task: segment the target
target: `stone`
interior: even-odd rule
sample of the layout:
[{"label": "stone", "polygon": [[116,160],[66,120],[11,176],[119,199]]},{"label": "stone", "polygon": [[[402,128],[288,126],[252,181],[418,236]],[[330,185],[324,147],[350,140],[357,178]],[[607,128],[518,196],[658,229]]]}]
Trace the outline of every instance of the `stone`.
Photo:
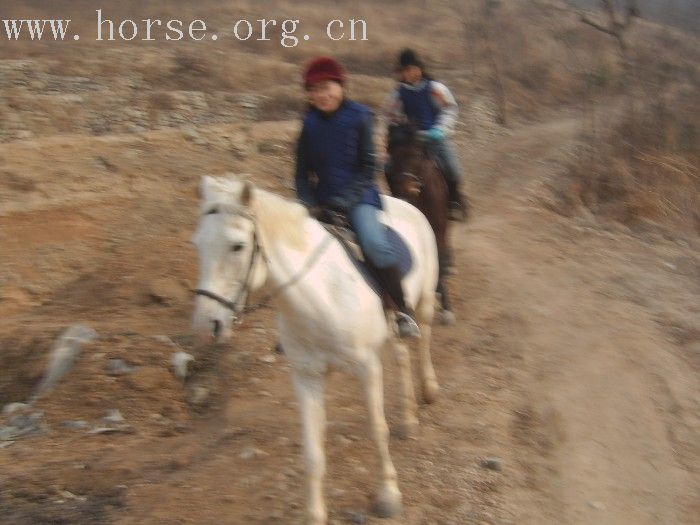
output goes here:
[{"label": "stone", "polygon": [[125,421],[121,413],[118,409],[110,409],[107,414],[102,420],[107,423],[117,424]]},{"label": "stone", "polygon": [[48,432],[48,426],[42,423],[43,412],[35,412],[28,414],[18,414],[9,418],[7,426],[0,427],[0,441],[10,441],[28,435]]},{"label": "stone", "polygon": [[484,468],[495,471],[501,471],[502,467],[501,458],[491,457],[490,458],[486,458],[481,461],[481,466]]},{"label": "stone", "polygon": [[66,420],[68,421],[63,421],[61,425],[65,428],[73,430],[84,430],[88,428],[88,422],[81,420]]},{"label": "stone", "polygon": [[136,369],[129,365],[121,359],[109,359],[105,366],[105,371],[108,375],[115,376],[123,375],[132,373]]},{"label": "stone", "polygon": [[153,336],[154,339],[160,342],[168,345],[173,347],[177,347],[177,345],[170,337],[160,334],[162,335],[157,335]]},{"label": "stone", "polygon": [[206,387],[200,386],[196,386],[192,388],[192,389],[188,398],[189,403],[195,406],[201,406],[205,405],[209,398],[210,392]]},{"label": "stone", "polygon": [[184,351],[180,351],[173,354],[171,358],[171,364],[173,371],[174,375],[179,379],[183,381],[187,378],[188,374],[188,364],[193,361],[194,361],[194,357],[190,354]]},{"label": "stone", "polygon": [[239,453],[239,458],[246,460],[254,459],[262,457],[269,455],[268,453],[258,448],[250,446],[252,447],[247,447]]},{"label": "stone", "polygon": [[36,388],[30,399],[31,402],[50,389],[72,368],[77,358],[81,351],[82,344],[89,342],[97,338],[97,332],[91,328],[83,325],[73,325],[64,332],[55,343],[50,353],[49,364],[41,381]]},{"label": "stone", "polygon": [[17,402],[12,402],[14,403],[9,403],[4,406],[2,412],[3,416],[8,416],[16,412],[23,411],[29,408],[30,406],[29,404]]},{"label": "stone", "polygon": [[366,523],[366,517],[364,513],[360,512],[352,511],[348,511],[346,514],[347,520],[351,523],[361,525]]},{"label": "stone", "polygon": [[101,434],[124,433],[134,433],[133,429],[127,425],[116,427],[98,427],[94,428],[87,433],[91,434]]},{"label": "stone", "polygon": [[604,504],[598,501],[587,501],[586,505],[595,510],[596,510],[600,511],[605,509],[605,508]]}]

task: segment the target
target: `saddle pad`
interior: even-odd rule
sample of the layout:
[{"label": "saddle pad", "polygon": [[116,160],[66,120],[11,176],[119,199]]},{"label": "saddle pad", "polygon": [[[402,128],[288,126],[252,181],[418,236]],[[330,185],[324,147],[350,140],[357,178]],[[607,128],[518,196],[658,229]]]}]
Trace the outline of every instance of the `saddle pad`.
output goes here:
[{"label": "saddle pad", "polygon": [[[328,227],[328,229],[341,243],[353,263],[369,285],[375,292],[381,295],[382,289],[378,280],[371,269],[366,263],[355,234],[352,230],[336,227]],[[402,277],[409,273],[413,266],[413,261],[409,247],[397,231],[391,227],[385,225],[388,240],[393,250],[397,257],[399,267]]]}]

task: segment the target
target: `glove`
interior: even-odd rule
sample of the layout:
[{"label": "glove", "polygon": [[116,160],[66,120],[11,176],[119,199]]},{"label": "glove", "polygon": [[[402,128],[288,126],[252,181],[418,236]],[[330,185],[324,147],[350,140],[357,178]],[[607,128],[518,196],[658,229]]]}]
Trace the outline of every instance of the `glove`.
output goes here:
[{"label": "glove", "polygon": [[434,127],[427,130],[421,131],[419,133],[421,137],[434,141],[442,141],[445,137],[445,133],[439,128]]},{"label": "glove", "polygon": [[330,210],[338,212],[344,212],[348,209],[348,204],[347,200],[340,197],[334,197],[329,201],[327,206]]}]

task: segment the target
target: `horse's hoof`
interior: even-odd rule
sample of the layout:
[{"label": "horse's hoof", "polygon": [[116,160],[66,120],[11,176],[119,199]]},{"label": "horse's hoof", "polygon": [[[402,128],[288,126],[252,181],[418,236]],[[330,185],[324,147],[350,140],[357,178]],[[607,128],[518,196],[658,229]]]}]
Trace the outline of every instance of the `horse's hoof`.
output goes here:
[{"label": "horse's hoof", "polygon": [[419,423],[417,419],[414,418],[408,421],[404,421],[395,429],[394,434],[397,438],[402,440],[415,439],[417,436],[419,427]]},{"label": "horse's hoof", "polygon": [[456,320],[456,316],[453,312],[448,310],[445,310],[441,312],[441,323],[444,325],[451,325],[455,324]]},{"label": "horse's hoof", "polygon": [[439,395],[439,386],[437,381],[429,381],[423,385],[422,392],[423,399],[425,403],[430,404],[434,403],[438,399]]},{"label": "horse's hoof", "polygon": [[381,518],[391,518],[398,517],[402,512],[402,498],[401,494],[397,488],[392,489],[383,489],[380,491],[375,499],[372,510],[375,515]]}]

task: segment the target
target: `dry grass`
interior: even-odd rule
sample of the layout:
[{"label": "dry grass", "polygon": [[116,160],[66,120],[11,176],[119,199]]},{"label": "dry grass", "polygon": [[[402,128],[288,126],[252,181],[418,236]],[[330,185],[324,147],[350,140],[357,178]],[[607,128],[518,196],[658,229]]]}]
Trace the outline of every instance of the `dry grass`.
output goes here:
[{"label": "dry grass", "polygon": [[[88,122],[107,123],[98,129],[123,128],[130,123],[120,108],[146,111],[149,125],[158,126],[159,114],[177,111],[176,91],[199,91],[216,104],[230,104],[229,118],[242,118],[237,112],[236,96],[251,95],[259,102],[254,118],[269,120],[296,118],[306,106],[299,76],[307,60],[320,53],[338,56],[350,73],[349,95],[378,111],[393,82],[394,56],[404,46],[416,47],[437,79],[447,79],[460,101],[467,101],[476,93],[494,99],[493,60],[500,66],[510,121],[536,118],[545,112],[564,107],[588,108],[614,100],[631,99],[621,119],[604,129],[596,129],[587,148],[575,159],[559,192],[561,200],[588,207],[597,213],[630,223],[645,219],[688,227],[699,204],[690,198],[697,194],[698,97],[700,48],[697,40],[677,31],[640,20],[627,36],[634,66],[631,73],[624,67],[612,38],[581,23],[574,12],[556,0],[512,0],[501,2],[491,18],[484,16],[484,0],[420,0],[372,2],[338,0],[330,4],[315,0],[300,4],[274,0],[226,2],[221,0],[177,1],[156,5],[138,0],[104,2],[104,15],[112,20],[153,18],[206,19],[209,30],[223,35],[218,41],[167,43],[163,41],[122,43],[94,42],[95,5],[91,0],[30,0],[3,7],[4,17],[39,18],[68,17],[83,36],[79,45],[22,42],[0,47],[0,58],[33,59],[39,73],[60,84],[62,78],[87,76],[103,86],[102,91],[80,93],[84,100],[80,107],[61,97],[43,97],[39,87],[29,95],[13,87],[4,91],[6,112],[12,112],[35,134],[85,131]],[[230,33],[235,20],[265,18],[302,20],[295,36],[312,35],[310,40],[290,49],[280,45],[279,29],[270,33],[271,42],[236,41]],[[369,42],[333,42],[322,36],[329,19],[366,19]],[[487,34],[493,35],[493,46],[488,45]],[[190,111],[184,118],[198,117]]]},{"label": "dry grass", "polygon": [[579,206],[584,206],[596,215],[618,221],[633,227],[646,227],[650,225],[688,234],[700,234],[700,142],[698,138],[698,123],[700,119],[700,104],[697,95],[668,100],[660,93],[654,99],[646,99],[627,105],[620,119],[607,131],[589,138],[589,143],[573,160],[563,178],[553,188],[560,206],[558,211],[570,214]]}]

